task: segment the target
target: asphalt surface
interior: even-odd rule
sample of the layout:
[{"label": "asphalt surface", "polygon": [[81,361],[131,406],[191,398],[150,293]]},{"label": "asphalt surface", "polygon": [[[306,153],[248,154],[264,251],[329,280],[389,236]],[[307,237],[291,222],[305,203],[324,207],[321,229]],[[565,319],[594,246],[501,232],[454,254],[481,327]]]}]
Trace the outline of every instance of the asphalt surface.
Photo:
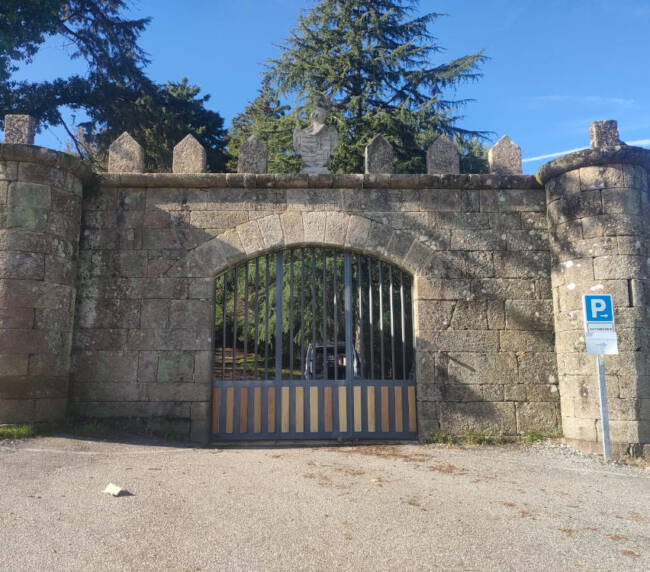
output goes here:
[{"label": "asphalt surface", "polygon": [[[338,447],[198,449],[152,442],[119,443],[59,437],[0,443],[0,570],[331,570],[443,569],[474,570],[650,570],[650,472],[642,468],[610,465],[571,452],[557,445],[466,448],[416,445]],[[112,497],[101,492],[110,481],[128,490],[132,496]]]}]

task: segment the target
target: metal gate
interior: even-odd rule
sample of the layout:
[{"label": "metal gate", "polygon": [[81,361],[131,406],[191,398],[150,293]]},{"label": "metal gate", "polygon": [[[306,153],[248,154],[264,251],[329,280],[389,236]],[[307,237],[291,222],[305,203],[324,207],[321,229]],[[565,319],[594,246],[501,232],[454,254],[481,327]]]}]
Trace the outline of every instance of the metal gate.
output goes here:
[{"label": "metal gate", "polygon": [[414,439],[417,435],[411,288],[411,277],[388,263],[369,257],[333,249],[304,247],[290,249],[252,259],[216,277],[215,347],[212,426],[213,437],[218,440],[330,439],[350,438],[379,439],[385,438]]}]

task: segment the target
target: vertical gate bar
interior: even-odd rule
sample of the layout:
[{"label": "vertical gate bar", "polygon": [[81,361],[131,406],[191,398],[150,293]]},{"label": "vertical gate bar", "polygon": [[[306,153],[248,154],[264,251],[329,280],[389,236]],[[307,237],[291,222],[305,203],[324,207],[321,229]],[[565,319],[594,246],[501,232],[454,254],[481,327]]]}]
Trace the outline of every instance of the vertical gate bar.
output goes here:
[{"label": "vertical gate bar", "polygon": [[275,379],[278,381],[282,379],[282,357],[283,347],[282,332],[283,280],[283,252],[279,251],[276,255],[276,305],[275,344]]},{"label": "vertical gate bar", "polygon": [[323,266],[322,271],[322,296],[323,300],[322,309],[322,331],[323,365],[322,378],[327,379],[327,354],[325,345],[326,339],[326,265],[327,259],[325,250],[323,250],[322,262]]},{"label": "vertical gate bar", "polygon": [[404,305],[404,275],[402,271],[400,271],[400,310],[401,328],[402,350],[402,379],[406,381],[406,335]]},{"label": "vertical gate bar", "polygon": [[294,331],[294,325],[293,321],[294,315],[293,311],[294,289],[294,269],[293,250],[289,250],[290,279],[289,308],[289,379],[293,380],[294,358],[294,343],[293,339]]},{"label": "vertical gate bar", "polygon": [[379,325],[380,347],[380,379],[384,381],[384,348],[383,315],[383,287],[382,266],[382,262],[379,260],[378,265],[379,291],[378,290],[379,302]]},{"label": "vertical gate bar", "polygon": [[226,326],[226,317],[227,286],[227,282],[228,272],[223,274],[223,286],[222,309],[222,343],[221,360],[222,364],[221,380],[223,381],[225,378],[225,355],[226,335],[227,331]]},{"label": "vertical gate bar", "polygon": [[353,355],[353,313],[352,290],[352,258],[350,252],[344,253],[344,305],[345,327],[346,379],[346,389],[347,397],[346,401],[347,409],[346,413],[347,417],[347,432],[352,433],[355,427],[353,418],[354,404],[352,384],[354,360]]},{"label": "vertical gate bar", "polygon": [[316,361],[317,357],[316,348],[316,285],[315,277],[316,271],[316,250],[311,249],[311,310],[311,321],[312,319],[311,329],[312,361],[311,365],[312,371],[312,380],[314,379],[316,372]]},{"label": "vertical gate bar", "polygon": [[254,319],[255,323],[254,340],[254,379],[258,379],[258,345],[259,323],[259,295],[260,297],[259,288],[259,257],[255,259],[255,287],[254,285],[255,293],[255,315]]},{"label": "vertical gate bar", "polygon": [[374,380],[375,376],[374,367],[374,335],[373,312],[372,280],[372,265],[371,260],[368,256],[367,260],[368,270],[368,283],[369,313],[370,351],[370,379]]},{"label": "vertical gate bar", "polygon": [[300,372],[300,377],[304,379],[304,329],[305,325],[304,314],[304,306],[305,298],[304,294],[305,284],[305,249],[301,247],[301,278],[300,311]]},{"label": "vertical gate bar", "polygon": [[338,293],[337,274],[338,270],[337,266],[338,260],[338,255],[336,250],[333,255],[333,300],[333,335],[334,343],[333,341],[334,363],[334,380],[338,380],[338,314],[337,316],[338,308]]},{"label": "vertical gate bar", "polygon": [[264,379],[268,379],[268,365],[269,343],[269,283],[270,279],[269,272],[269,255],[265,255],[265,260],[265,339],[264,362]]},{"label": "vertical gate bar", "polygon": [[389,283],[389,295],[390,299],[389,303],[390,319],[390,328],[391,350],[391,367],[392,379],[396,380],[395,367],[395,339],[394,316],[394,306],[393,302],[394,292],[392,269],[392,265],[388,266],[389,273],[388,277]]},{"label": "vertical gate bar", "polygon": [[234,380],[236,376],[237,343],[238,325],[238,267],[233,268],[233,289],[234,293],[233,304],[233,337],[232,360],[232,379]]},{"label": "vertical gate bar", "polygon": [[346,363],[346,381],[351,382],[353,375],[353,342],[352,338],[353,332],[352,313],[353,309],[352,304],[352,275],[351,254],[346,252],[344,255],[344,304],[345,326],[345,341]]},{"label": "vertical gate bar", "polygon": [[357,269],[356,273],[357,291],[358,317],[359,339],[359,346],[358,350],[359,358],[360,377],[364,377],[363,363],[368,357],[364,355],[363,348],[363,336],[364,338],[363,325],[362,300],[362,288],[361,255],[357,254]]},{"label": "vertical gate bar", "polygon": [[247,372],[248,342],[248,302],[249,288],[248,284],[249,278],[249,263],[247,260],[245,267],[245,274],[244,278],[245,282],[244,287],[244,325],[243,323],[244,333],[243,358],[243,369],[242,378],[246,380]]}]

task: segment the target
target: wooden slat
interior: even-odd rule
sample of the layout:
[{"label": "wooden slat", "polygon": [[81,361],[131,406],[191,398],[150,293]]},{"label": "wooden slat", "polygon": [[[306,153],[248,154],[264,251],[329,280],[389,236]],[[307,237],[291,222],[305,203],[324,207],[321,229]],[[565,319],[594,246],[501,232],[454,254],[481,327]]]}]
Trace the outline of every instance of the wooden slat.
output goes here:
[{"label": "wooden slat", "polygon": [[290,387],[281,387],[281,432],[285,433],[289,432],[290,422]]},{"label": "wooden slat", "polygon": [[233,433],[234,427],[234,388],[226,388],[226,433]]},{"label": "wooden slat", "polygon": [[395,429],[398,433],[403,431],[403,412],[402,387],[397,385],[394,389],[394,405],[395,425]]},{"label": "wooden slat", "polygon": [[338,387],[338,402],[339,424],[339,429],[342,433],[347,431],[347,387]]},{"label": "wooden slat", "polygon": [[360,385],[353,388],[353,399],[354,421],[354,432],[362,432],[362,394]]},{"label": "wooden slat", "polygon": [[256,387],[253,391],[253,431],[256,433],[260,433],[262,429],[262,387]]},{"label": "wooden slat", "polygon": [[309,394],[309,417],[310,433],[318,432],[318,387],[310,387]]},{"label": "wooden slat", "polygon": [[213,388],[213,400],[212,423],[212,433],[219,433],[220,427],[220,414],[221,396],[221,392],[220,388]]},{"label": "wooden slat", "polygon": [[333,429],[333,402],[332,387],[325,387],[324,390],[324,430],[330,433]]},{"label": "wooden slat", "polygon": [[416,406],[416,388],[412,386],[408,388],[408,405],[409,427],[410,432],[417,432]]},{"label": "wooden slat", "polygon": [[381,387],[381,432],[388,432],[390,427],[389,420],[389,388],[386,386]]},{"label": "wooden slat", "polygon": [[275,388],[269,387],[267,393],[267,424],[268,432],[271,433],[275,432],[275,413],[276,409],[275,404]]},{"label": "wooden slat", "polygon": [[239,419],[239,432],[243,434],[248,432],[248,388],[240,388]]},{"label": "wooden slat", "polygon": [[367,405],[368,427],[368,432],[375,432],[376,430],[375,398],[375,386],[367,386]]},{"label": "wooden slat", "polygon": [[304,387],[296,387],[295,392],[295,405],[296,409],[295,416],[295,422],[296,432],[300,433],[304,432]]}]

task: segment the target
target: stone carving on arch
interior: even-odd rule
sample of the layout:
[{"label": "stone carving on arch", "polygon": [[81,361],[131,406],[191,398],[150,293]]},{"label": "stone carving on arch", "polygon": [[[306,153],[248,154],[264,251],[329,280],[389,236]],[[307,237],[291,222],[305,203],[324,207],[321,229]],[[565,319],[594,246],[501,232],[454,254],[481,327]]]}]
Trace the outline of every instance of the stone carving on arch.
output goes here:
[{"label": "stone carving on arch", "polygon": [[172,277],[205,278],[214,276],[244,260],[254,258],[267,252],[287,247],[304,245],[334,247],[356,251],[390,262],[416,277],[432,256],[432,249],[409,233],[361,216],[339,212],[322,211],[316,212],[288,211],[243,223],[196,247],[169,269],[166,275]]}]

